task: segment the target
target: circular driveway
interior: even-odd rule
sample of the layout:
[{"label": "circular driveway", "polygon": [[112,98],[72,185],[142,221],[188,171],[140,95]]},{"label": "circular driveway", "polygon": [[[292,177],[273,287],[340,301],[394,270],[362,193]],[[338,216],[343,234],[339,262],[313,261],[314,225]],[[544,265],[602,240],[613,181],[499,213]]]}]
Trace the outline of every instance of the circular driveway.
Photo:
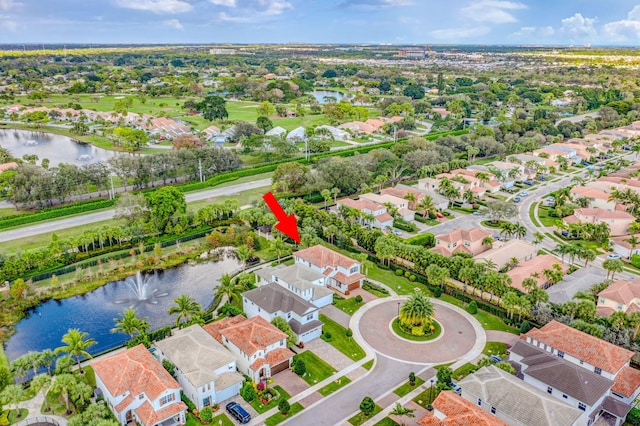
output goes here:
[{"label": "circular driveway", "polygon": [[436,340],[424,342],[414,342],[400,338],[390,329],[389,324],[398,314],[398,303],[404,301],[407,297],[396,297],[392,298],[379,299],[364,306],[359,312],[362,311],[357,320],[358,331],[366,343],[377,353],[395,359],[407,362],[422,364],[441,364],[456,361],[472,351],[482,350],[486,342],[486,335],[478,321],[462,310],[452,305],[431,298],[435,309],[435,318],[442,326],[442,333]]}]

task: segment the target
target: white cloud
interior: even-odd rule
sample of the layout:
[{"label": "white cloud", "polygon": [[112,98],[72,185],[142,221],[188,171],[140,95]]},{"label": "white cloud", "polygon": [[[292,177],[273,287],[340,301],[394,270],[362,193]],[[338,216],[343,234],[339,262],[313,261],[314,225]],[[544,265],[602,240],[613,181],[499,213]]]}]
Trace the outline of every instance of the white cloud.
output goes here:
[{"label": "white cloud", "polygon": [[126,8],[145,11],[149,11],[158,14],[172,14],[188,12],[192,10],[193,6],[188,2],[181,0],[116,0],[116,4],[121,7]]},{"label": "white cloud", "polygon": [[236,7],[236,0],[210,0],[208,1],[214,5],[219,6],[232,7]]},{"label": "white cloud", "polygon": [[489,33],[491,28],[484,26],[477,26],[479,27],[461,28],[452,28],[435,30],[428,33],[434,38],[448,42],[454,42],[460,40],[464,40],[472,38],[480,37]]},{"label": "white cloud", "polygon": [[598,17],[590,18],[583,17],[581,13],[577,13],[570,17],[562,19],[562,24],[560,30],[563,33],[572,37],[580,38],[587,37],[592,37],[597,35],[597,31],[593,25],[598,21]]},{"label": "white cloud", "polygon": [[179,30],[183,30],[184,28],[182,24],[181,24],[179,20],[174,18],[174,19],[165,20],[164,23],[167,26],[174,29]]},{"label": "white cloud", "polygon": [[15,21],[11,20],[8,16],[2,15],[0,15],[0,31],[5,31],[16,32],[18,29],[18,23]]},{"label": "white cloud", "polygon": [[[255,0],[251,1],[247,1],[246,4],[238,4],[233,14],[225,12],[221,12],[217,14],[217,18],[222,21],[240,23],[257,23],[266,21],[280,15],[289,9],[293,9],[292,4],[285,0]],[[215,0],[221,2],[227,0]]]},{"label": "white cloud", "polygon": [[550,26],[546,26],[544,27],[521,27],[519,31],[513,33],[512,35],[513,37],[525,39],[533,41],[532,37],[540,37],[545,38],[553,36],[555,32],[554,28]]},{"label": "white cloud", "polygon": [[640,5],[637,5],[629,12],[626,19],[607,23],[603,27],[603,32],[608,41],[624,42],[631,41],[637,42],[640,38]]},{"label": "white cloud", "polygon": [[8,11],[12,9],[17,7],[22,6],[22,3],[17,2],[14,0],[0,0],[0,10],[4,11]]},{"label": "white cloud", "polygon": [[407,0],[383,0],[383,3],[389,6],[409,6],[414,4],[413,1]]},{"label": "white cloud", "polygon": [[475,2],[460,10],[466,18],[479,22],[487,22],[500,24],[505,23],[511,23],[519,21],[508,11],[520,10],[528,8],[524,3],[499,0],[481,0],[480,2]]}]

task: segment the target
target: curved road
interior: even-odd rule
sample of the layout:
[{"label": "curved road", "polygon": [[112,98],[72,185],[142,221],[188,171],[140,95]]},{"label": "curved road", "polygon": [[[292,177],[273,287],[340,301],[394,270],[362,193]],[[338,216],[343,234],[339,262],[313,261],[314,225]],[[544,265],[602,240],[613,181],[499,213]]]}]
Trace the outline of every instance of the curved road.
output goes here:
[{"label": "curved road", "polygon": [[[114,218],[115,213],[115,209],[109,210],[57,220],[41,223],[6,231],[0,232],[0,242],[4,242],[33,236],[45,233],[49,233],[78,226],[102,221]],[[271,185],[271,178],[264,179],[202,191],[189,193],[185,194],[186,201],[190,202],[208,199],[213,197],[234,195],[242,191],[263,187]]]}]

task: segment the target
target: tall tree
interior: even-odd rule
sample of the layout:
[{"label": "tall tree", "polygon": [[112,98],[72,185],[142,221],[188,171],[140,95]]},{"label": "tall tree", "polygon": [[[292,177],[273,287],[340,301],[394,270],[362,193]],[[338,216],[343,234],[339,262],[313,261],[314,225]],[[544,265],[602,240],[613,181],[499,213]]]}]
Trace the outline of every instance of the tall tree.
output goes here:
[{"label": "tall tree", "polygon": [[69,329],[67,333],[63,336],[61,340],[65,345],[57,348],[56,353],[67,353],[76,358],[80,373],[84,373],[81,363],[81,357],[89,358],[93,357],[87,352],[89,348],[97,343],[94,339],[89,337],[89,333],[80,331],[79,329]]},{"label": "tall tree", "polygon": [[120,317],[114,319],[115,327],[111,329],[111,333],[116,333],[118,332],[128,334],[132,340],[136,333],[144,334],[151,327],[146,318],[142,318],[138,317],[136,311],[132,309],[127,309],[122,312]]},{"label": "tall tree", "polygon": [[179,297],[174,299],[175,306],[171,306],[168,311],[168,315],[177,315],[175,323],[176,327],[180,325],[182,318],[185,322],[189,322],[192,318],[200,313],[201,308],[200,304],[196,302],[193,298],[185,294],[181,294]]}]

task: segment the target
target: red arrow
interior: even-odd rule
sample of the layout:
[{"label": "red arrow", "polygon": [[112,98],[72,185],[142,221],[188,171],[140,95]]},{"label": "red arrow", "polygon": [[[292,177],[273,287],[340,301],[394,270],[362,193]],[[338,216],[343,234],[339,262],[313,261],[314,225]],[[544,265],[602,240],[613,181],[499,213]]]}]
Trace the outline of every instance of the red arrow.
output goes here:
[{"label": "red arrow", "polygon": [[282,207],[271,192],[270,192],[262,196],[268,206],[276,217],[279,223],[274,227],[298,243],[300,243],[300,238],[298,229],[296,219],[294,214],[286,215],[286,214]]}]

